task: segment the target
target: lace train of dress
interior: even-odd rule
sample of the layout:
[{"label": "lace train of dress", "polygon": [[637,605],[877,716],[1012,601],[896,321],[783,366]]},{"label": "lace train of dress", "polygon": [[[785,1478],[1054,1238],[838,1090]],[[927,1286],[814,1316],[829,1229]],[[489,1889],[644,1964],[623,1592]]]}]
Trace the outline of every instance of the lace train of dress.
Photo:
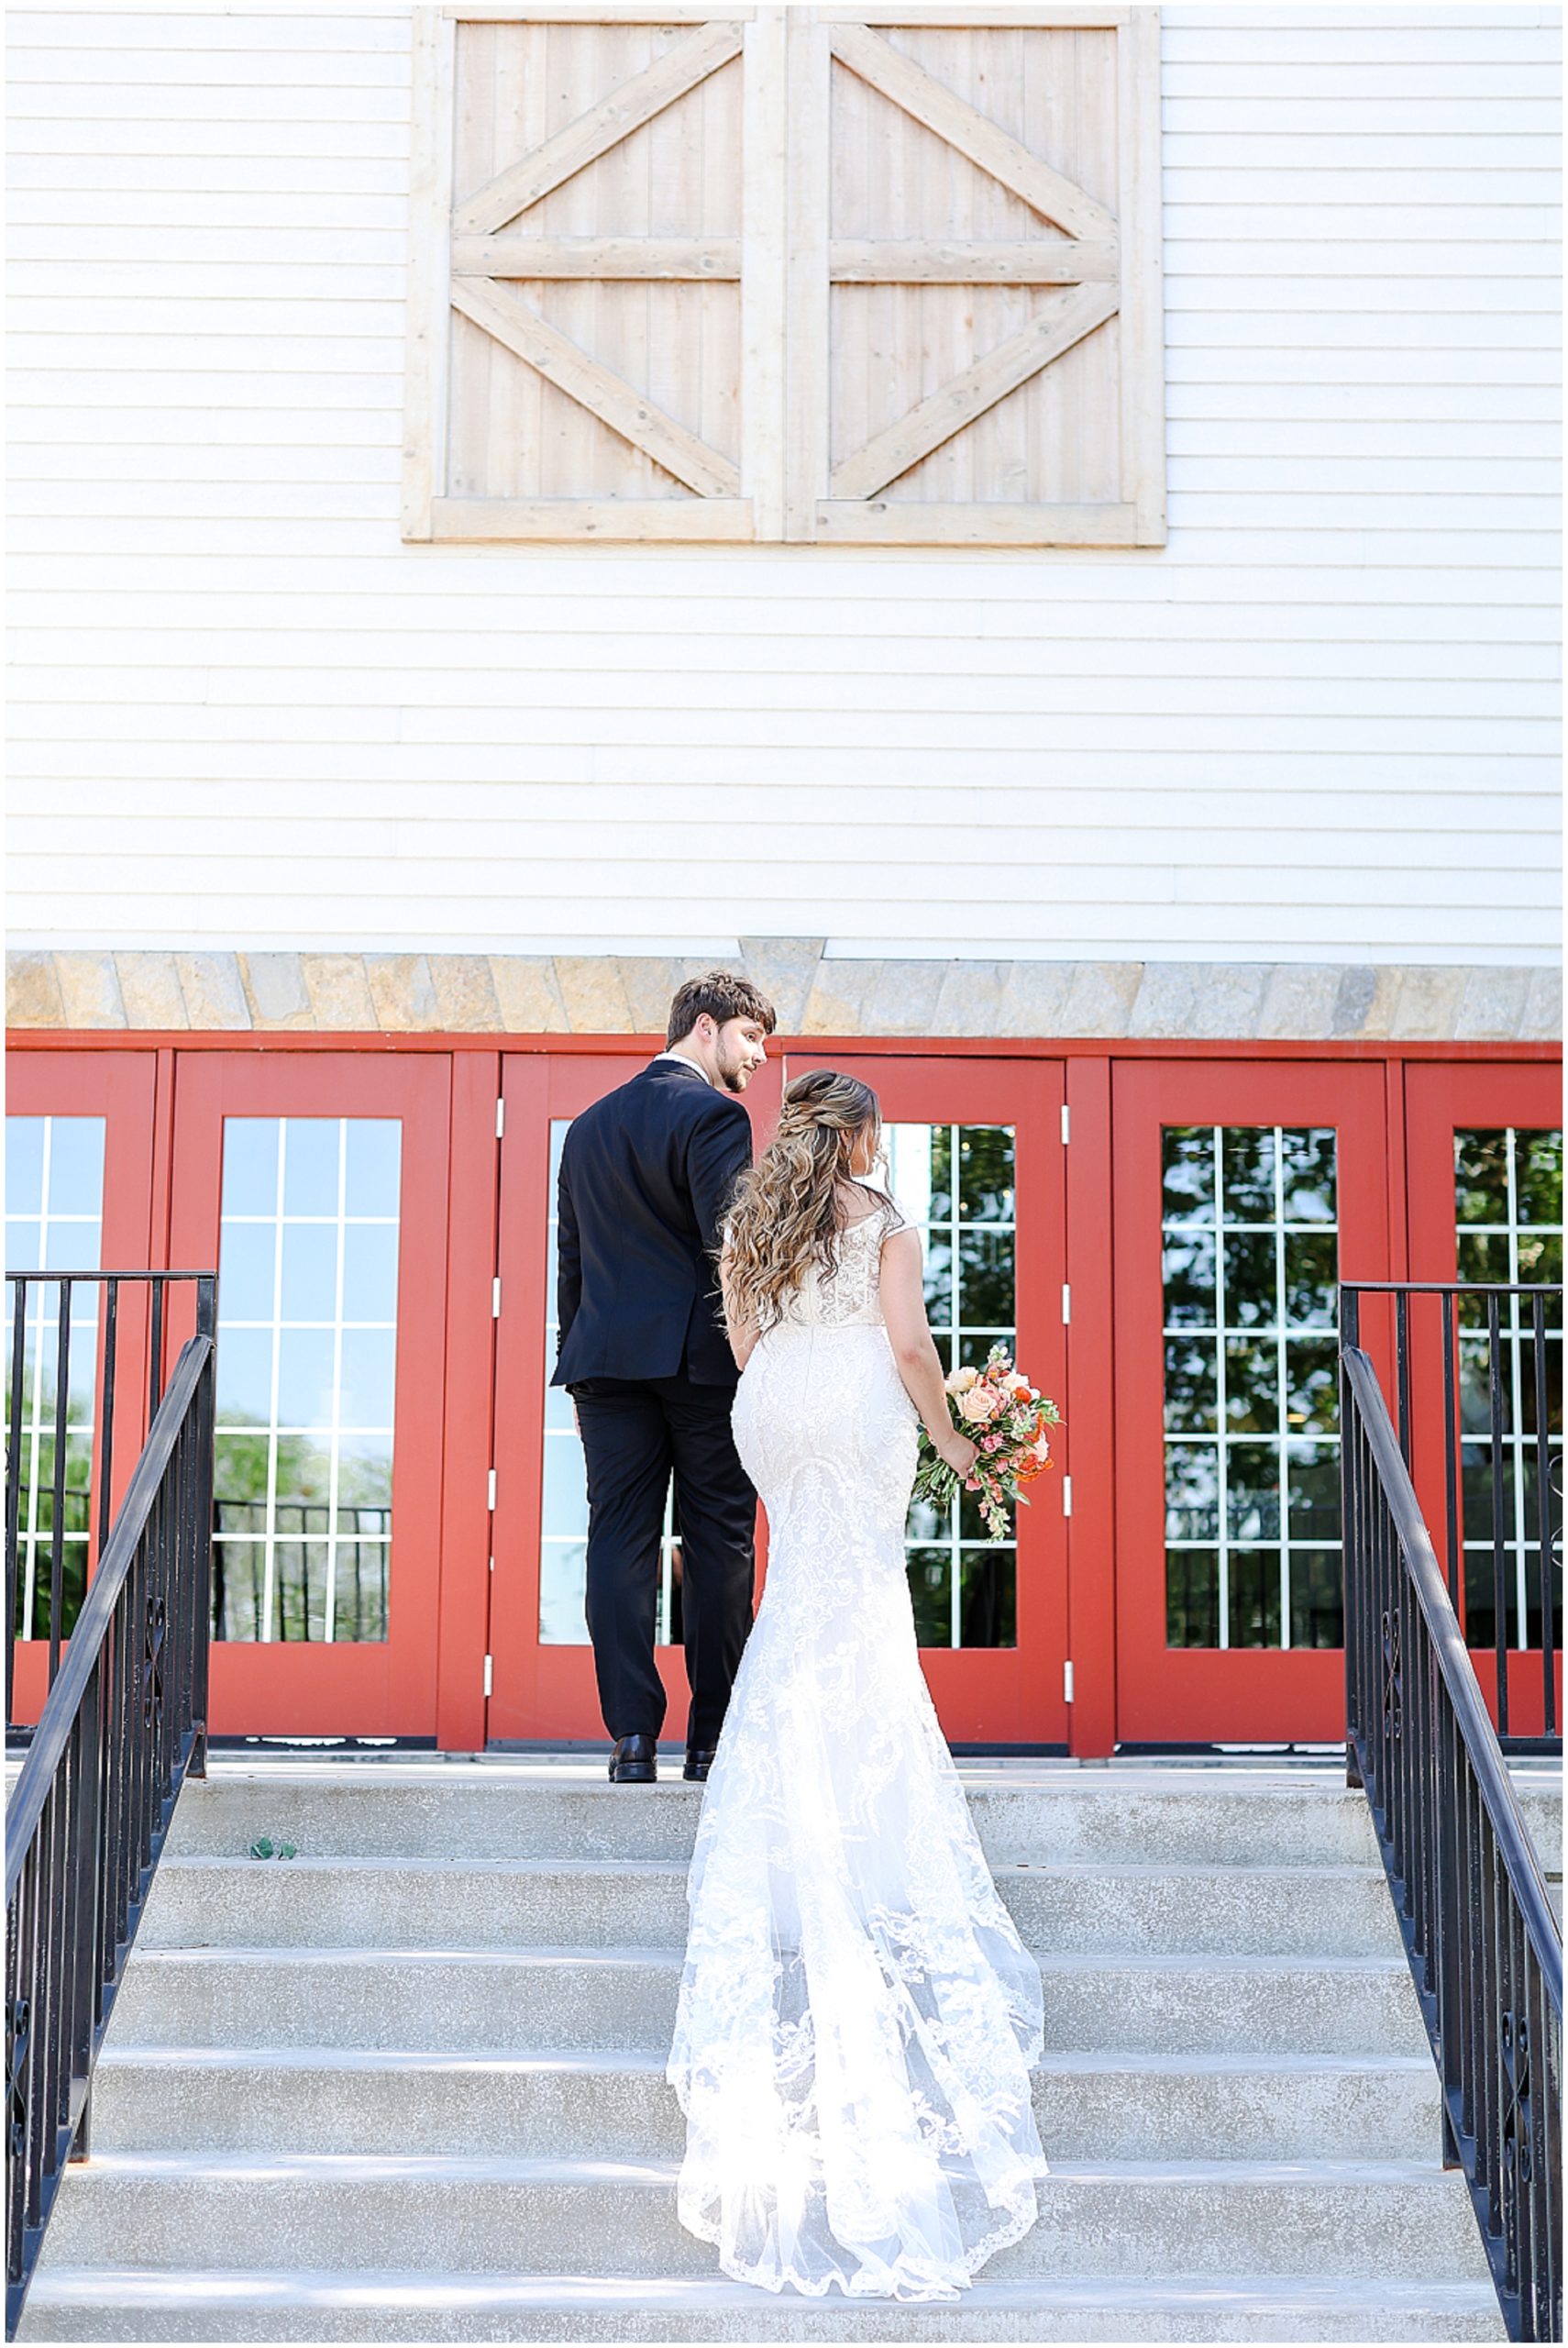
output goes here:
[{"label": "lace train of dress", "polygon": [[703,1802],[690,1878],[690,1932],[668,2072],[689,2121],[679,2213],[688,2230],[716,2245],[726,2275],[769,2289],[948,2299],[1037,2219],[1035,2179],[1045,2175],[1028,2077],[1042,2043],[1040,1978],[992,1883],[919,1666],[902,1534],[917,1456],[917,1418],[899,1378],[878,1303],[878,1257],[891,1221],[884,1208],[845,1233],[835,1274],[809,1280],[754,1350],[736,1396],[736,1446],[768,1511],[769,1558],[765,1597],[747,1644]]}]

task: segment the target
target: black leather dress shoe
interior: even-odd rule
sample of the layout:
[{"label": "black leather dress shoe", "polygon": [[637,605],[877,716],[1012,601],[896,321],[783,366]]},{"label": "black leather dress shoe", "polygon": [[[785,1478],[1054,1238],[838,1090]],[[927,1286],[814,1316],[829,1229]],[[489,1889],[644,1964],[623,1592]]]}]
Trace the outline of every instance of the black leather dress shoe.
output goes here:
[{"label": "black leather dress shoe", "polygon": [[654,1737],[634,1733],[618,1739],[613,1745],[609,1766],[609,1775],[612,1781],[617,1783],[651,1783],[657,1779],[657,1745]]},{"label": "black leather dress shoe", "polygon": [[716,1751],[715,1747],[688,1747],[683,1774],[685,1780],[706,1781]]}]

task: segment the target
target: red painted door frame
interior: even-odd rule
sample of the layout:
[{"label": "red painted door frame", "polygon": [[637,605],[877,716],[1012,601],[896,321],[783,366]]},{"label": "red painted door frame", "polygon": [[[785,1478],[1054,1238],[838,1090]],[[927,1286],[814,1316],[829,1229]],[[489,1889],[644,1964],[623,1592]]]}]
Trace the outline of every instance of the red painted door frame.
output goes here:
[{"label": "red painted door frame", "polygon": [[[1454,1152],[1455,1130],[1561,1127],[1563,1104],[1560,1069],[1538,1064],[1485,1065],[1457,1061],[1412,1065],[1405,1069],[1409,1278],[1419,1280],[1453,1281],[1458,1276]],[[1428,1523],[1438,1535],[1441,1565],[1447,1566],[1440,1528],[1446,1523],[1441,1323],[1435,1304],[1411,1305],[1413,1475]],[[1540,1647],[1511,1650],[1506,1666],[1510,1733],[1530,1737],[1545,1731],[1544,1659]],[[1495,1720],[1496,1710],[1496,1661],[1494,1648],[1472,1650],[1477,1681]],[[1555,1659],[1557,1723],[1562,1721],[1562,1653]]]},{"label": "red painted door frame", "polygon": [[1339,1261],[1342,1278],[1387,1279],[1389,1253],[1386,1086],[1381,1066],[1298,1060],[1231,1066],[1199,1058],[1121,1064],[1114,1071],[1117,1724],[1119,1740],[1132,1743],[1335,1741],[1343,1735],[1343,1650],[1172,1648],[1165,1644],[1163,1292],[1161,1266],[1162,1126],[1215,1124],[1334,1125],[1338,1130]]},{"label": "red painted door frame", "polygon": [[[212,1667],[212,1725],[215,1733],[328,1734],[434,1736],[436,1729],[444,1384],[452,1074],[446,1055],[303,1054],[282,1050],[182,1055],[176,1079],[171,1242],[176,1259],[204,1266],[216,1262],[225,1116],[394,1117],[402,1123],[402,1187],[399,1241],[389,1638],[383,1643],[214,1642]],[[482,1625],[476,1622],[470,1637],[477,1658]],[[462,1657],[447,1657],[447,1668],[461,1669]]]},{"label": "red painted door frame", "polygon": [[[103,1269],[155,1269],[169,1264],[167,1254],[154,1251],[150,1214],[154,1190],[157,1053],[113,1047],[96,1052],[29,1050],[10,1057],[6,1103],[9,1115],[103,1118],[105,1124],[104,1189],[98,1264]],[[148,1423],[149,1353],[145,1291],[121,1290],[116,1312],[116,1389],[112,1510],[117,1508],[135,1467]],[[16,1642],[13,1713],[17,1722],[36,1721],[47,1689],[48,1641]],[[89,1556],[95,1561],[102,1535],[98,1509],[99,1440],[103,1404],[103,1312],[99,1310]],[[88,1265],[57,1263],[56,1269],[90,1269]]]}]

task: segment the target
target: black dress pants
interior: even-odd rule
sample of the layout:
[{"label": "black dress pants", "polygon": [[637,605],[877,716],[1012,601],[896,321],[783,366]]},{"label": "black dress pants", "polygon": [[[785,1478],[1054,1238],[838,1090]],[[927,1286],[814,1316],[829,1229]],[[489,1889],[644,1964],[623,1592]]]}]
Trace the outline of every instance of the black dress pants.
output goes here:
[{"label": "black dress pants", "polygon": [[603,1720],[613,1740],[630,1734],[659,1735],[667,1700],[654,1655],[660,1537],[670,1476],[673,1469],[682,1560],[682,1608],[686,1664],[691,1696],[687,1737],[689,1746],[712,1747],[717,1740],[753,1614],[756,1493],[738,1459],[730,1427],[733,1388],[694,1384],[682,1374],[638,1382],[599,1378],[574,1382],[571,1390],[585,1454],[590,1516],[587,1545],[586,1609]]}]

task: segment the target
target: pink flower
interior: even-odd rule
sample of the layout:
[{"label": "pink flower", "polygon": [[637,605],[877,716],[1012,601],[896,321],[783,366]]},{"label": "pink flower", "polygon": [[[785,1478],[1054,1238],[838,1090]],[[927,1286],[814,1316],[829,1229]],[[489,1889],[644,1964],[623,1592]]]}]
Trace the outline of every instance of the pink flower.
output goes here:
[{"label": "pink flower", "polygon": [[982,1384],[975,1384],[962,1394],[959,1403],[960,1413],[964,1420],[973,1424],[984,1423],[993,1416],[999,1405],[999,1399],[992,1390]]},{"label": "pink flower", "polygon": [[1042,1431],[1032,1446],[1032,1456],[1043,1464],[1050,1458],[1050,1445],[1048,1435]]},{"label": "pink flower", "polygon": [[1002,1439],[999,1434],[993,1434],[983,1438],[981,1444],[982,1450],[988,1453],[993,1453],[1000,1448]]},{"label": "pink flower", "polygon": [[969,1491],[977,1491],[980,1490],[979,1479],[974,1476],[965,1479],[965,1489]]}]

